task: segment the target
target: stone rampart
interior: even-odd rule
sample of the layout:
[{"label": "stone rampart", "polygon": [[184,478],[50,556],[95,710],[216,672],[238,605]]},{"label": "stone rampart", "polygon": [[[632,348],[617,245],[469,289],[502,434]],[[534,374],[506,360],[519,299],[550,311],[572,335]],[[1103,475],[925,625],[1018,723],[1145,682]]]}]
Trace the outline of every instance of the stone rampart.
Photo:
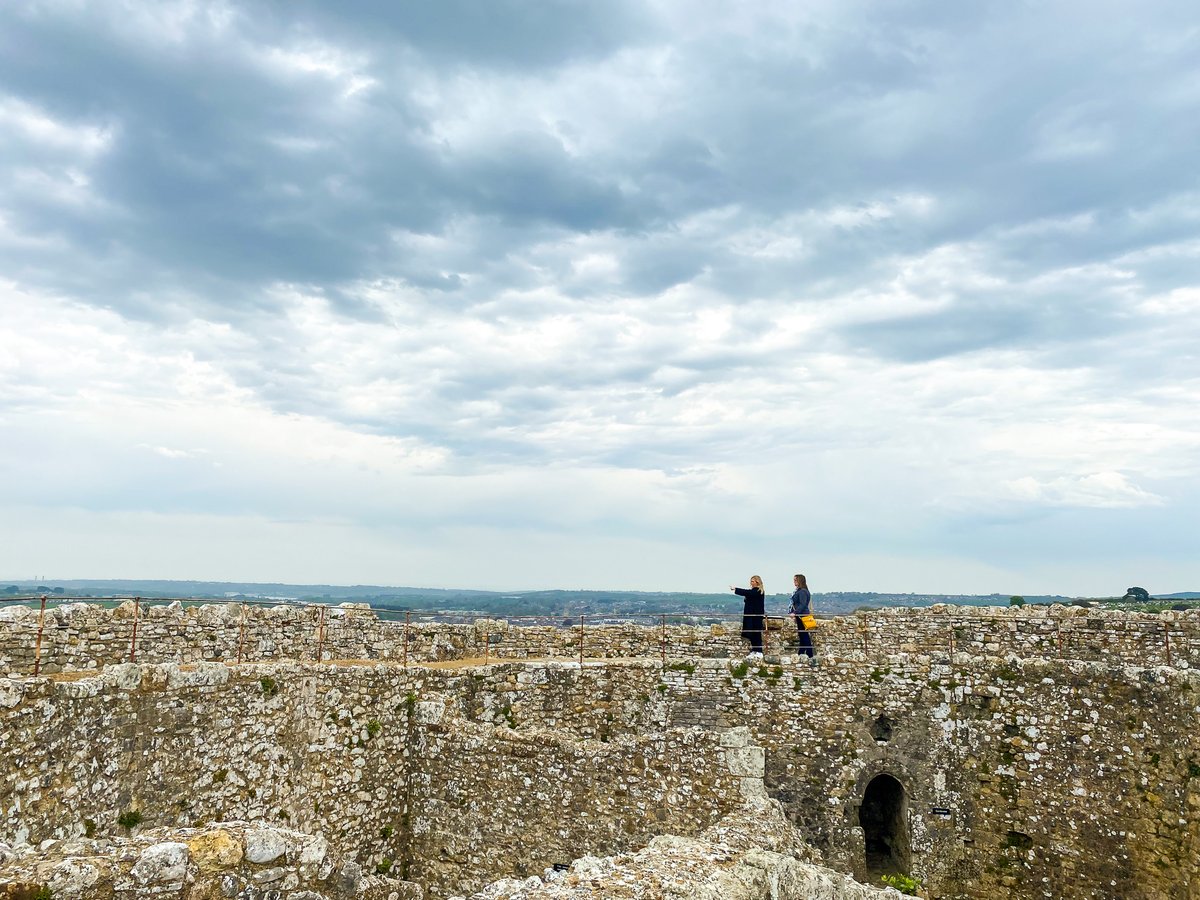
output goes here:
[{"label": "stone rampart", "polygon": [[869,787],[877,775],[895,779],[903,789],[904,835],[884,835],[939,897],[1186,897],[1200,877],[1200,673],[1106,663],[949,655],[876,658],[859,653],[811,667],[791,656],[775,664],[698,658],[660,665],[632,661],[561,670],[582,680],[579,688],[543,677],[535,666],[499,691],[463,695],[464,715],[488,718],[499,703],[519,728],[537,723],[566,733],[605,741],[672,728],[748,729],[751,745],[764,748],[765,787],[835,868],[870,877],[867,843],[860,816]]},{"label": "stone rampart", "polygon": [[[0,900],[133,900],[151,897],[174,900],[421,900],[421,886],[386,875],[362,872],[360,866],[331,854],[323,838],[261,823],[225,822],[199,828],[158,828],[143,830],[133,837],[68,839],[14,850],[0,843]],[[759,800],[746,803],[696,836],[660,835],[639,850],[605,858],[584,856],[565,869],[547,869],[542,876],[498,880],[472,895],[471,900],[599,900],[629,885],[644,900],[687,897],[691,900],[807,900],[817,896],[833,900],[900,900],[899,892],[860,885],[848,876],[815,864],[812,853],[775,801]]]},{"label": "stone rampart", "polygon": [[307,900],[421,900],[420,886],[377,874],[364,874],[358,865],[330,855],[324,838],[261,823],[229,822],[198,828],[144,830],[135,837],[54,839],[39,847],[10,848],[0,844],[0,900],[142,900],[150,896],[166,900],[263,900],[286,897]]},{"label": "stone rampart", "polygon": [[[572,860],[582,852],[611,853],[639,845],[659,833],[692,834],[762,790],[762,751],[747,747],[747,735],[666,728],[641,736],[626,730],[618,739],[594,740],[527,724],[516,732],[509,698],[523,673],[501,665],[478,673],[391,665],[339,666],[276,663],[229,667],[222,664],[115,666],[83,679],[25,678],[0,681],[0,757],[7,776],[0,788],[0,840],[21,844],[89,835],[119,835],[119,822],[178,827],[235,819],[284,824],[327,837],[332,847],[365,867],[419,880],[437,898],[451,887],[470,889],[502,874],[523,874]],[[462,697],[478,697],[482,716],[466,719]],[[589,703],[576,676],[567,689],[581,705]]]},{"label": "stone rampart", "polygon": [[[111,610],[82,602],[50,607],[42,618],[37,610],[22,606],[0,607],[0,671],[31,673],[36,663],[42,673],[95,669],[122,662],[171,662],[359,659],[413,661],[492,658],[530,659],[629,658],[730,657],[744,655],[749,646],[738,637],[736,619],[701,625],[671,623],[670,619],[607,623],[589,620],[582,625],[519,625],[489,618],[460,625],[417,616],[411,623],[380,619],[366,605],[265,607],[216,602],[191,607],[176,603],[138,606],[128,602]],[[1200,667],[1200,611],[1141,614],[1058,606],[1015,609],[938,606],[929,608],[879,610],[823,620],[814,638],[819,653],[836,656],[858,651],[883,657],[893,653],[946,653],[1093,660],[1118,659],[1133,665]],[[795,640],[792,624],[777,618],[768,635],[768,647],[780,651]]]},{"label": "stone rampart", "polygon": [[468,900],[602,900],[615,897],[636,897],[645,900],[796,900],[901,900],[903,895],[892,889],[871,887],[815,863],[813,854],[775,800],[748,803],[693,838],[665,835],[654,838],[649,845],[637,851],[607,858],[583,857],[565,870],[547,872],[541,877],[499,880],[471,896]]},{"label": "stone rampart", "polygon": [[[826,650],[816,668],[791,654],[758,662],[718,655],[732,640],[708,627],[667,631],[680,650],[636,659],[663,631],[607,625],[590,636],[614,655],[606,660],[465,662],[491,633],[515,649],[531,632],[489,623],[412,626],[409,666],[390,660],[344,665],[301,663],[118,665],[96,672],[0,679],[0,840],[16,843],[118,833],[117,819],[136,810],[148,826],[184,827],[240,818],[326,835],[332,849],[371,871],[392,872],[427,887],[432,897],[475,890],[499,875],[527,877],[581,855],[633,852],[659,834],[695,835],[749,799],[769,794],[833,867],[869,880],[891,865],[917,874],[936,897],[1165,898],[1197,896],[1200,868],[1200,673],[1167,666],[1128,666],[1099,644],[1100,661],[1010,657],[945,650],[888,654],[869,649]],[[393,626],[350,609],[342,647]],[[874,614],[835,621],[829,630],[866,623],[881,639],[909,615]],[[1105,634],[1113,616],[1065,615],[1060,627]],[[1050,634],[1055,617],[1042,612],[1001,635]],[[914,617],[936,635],[965,618],[934,611]],[[1182,648],[1194,618],[1168,618]],[[388,654],[395,645],[383,641],[356,647]]]}]

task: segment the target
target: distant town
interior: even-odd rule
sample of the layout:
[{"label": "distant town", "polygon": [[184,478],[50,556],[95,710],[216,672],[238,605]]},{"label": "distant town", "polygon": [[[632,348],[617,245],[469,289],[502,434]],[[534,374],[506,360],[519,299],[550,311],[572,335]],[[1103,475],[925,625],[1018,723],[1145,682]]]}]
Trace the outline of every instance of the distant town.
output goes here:
[{"label": "distant town", "polygon": [[[570,616],[711,615],[736,612],[740,601],[727,592],[713,593],[564,590],[492,591],[381,586],[152,580],[68,580],[0,581],[0,599],[31,597],[141,597],[147,599],[273,600],[281,602],[366,603],[382,611],[444,612],[506,616]],[[865,592],[845,591],[813,594],[818,615],[845,615],[859,610],[895,607],[924,607],[940,603],[979,606],[1003,606],[1060,603],[1155,609],[1187,608],[1200,602],[1200,591],[1153,595],[1141,587],[1130,587],[1122,594],[1101,598],[1076,598],[1057,595],[1013,595],[997,593],[982,595]],[[767,611],[781,615],[787,608],[788,594],[768,594]]]}]

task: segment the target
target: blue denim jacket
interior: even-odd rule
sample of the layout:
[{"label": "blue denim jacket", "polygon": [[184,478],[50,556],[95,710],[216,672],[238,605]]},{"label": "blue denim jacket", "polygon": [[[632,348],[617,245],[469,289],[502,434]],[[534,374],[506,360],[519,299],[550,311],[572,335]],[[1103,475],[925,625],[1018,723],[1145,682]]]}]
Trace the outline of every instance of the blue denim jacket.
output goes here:
[{"label": "blue denim jacket", "polygon": [[789,610],[789,614],[797,616],[811,614],[811,592],[806,588],[799,588],[791,595],[791,604]]}]

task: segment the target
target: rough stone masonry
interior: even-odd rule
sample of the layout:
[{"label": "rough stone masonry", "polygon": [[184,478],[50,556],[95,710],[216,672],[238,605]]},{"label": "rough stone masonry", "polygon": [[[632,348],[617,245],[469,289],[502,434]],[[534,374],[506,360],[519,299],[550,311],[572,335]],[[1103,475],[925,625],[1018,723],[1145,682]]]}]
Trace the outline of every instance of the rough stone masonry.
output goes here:
[{"label": "rough stone masonry", "polygon": [[[135,841],[149,829],[204,829],[232,820],[291,830],[326,841],[330,854],[396,886],[434,898],[483,891],[499,877],[543,884],[530,897],[564,896],[567,886],[543,875],[587,855],[609,857],[614,886],[690,840],[694,851],[722,822],[760,808],[764,854],[778,829],[759,806],[770,798],[814,854],[796,865],[824,864],[874,884],[886,870],[919,877],[930,897],[1199,897],[1200,683],[1188,661],[1196,617],[1171,619],[1172,665],[1129,665],[1133,632],[1110,613],[1102,630],[1078,627],[1097,616],[981,615],[970,634],[954,634],[971,617],[942,610],[839,624],[854,639],[825,641],[817,669],[790,655],[752,664],[740,659],[723,628],[609,628],[584,637],[602,647],[604,660],[507,660],[486,665],[460,661],[480,647],[545,648],[549,639],[496,624],[423,627],[398,649],[374,618],[358,608],[343,612],[342,634],[324,636],[338,652],[362,650],[356,664],[304,661],[262,663],[204,662],[101,666],[122,615],[89,610],[67,612],[52,674],[35,677],[17,671],[0,681],[0,838],[29,869],[30,853],[51,857],[72,840]],[[188,611],[161,613],[158,647],[187,647]],[[1093,660],[1045,656],[1065,629]],[[6,642],[28,619],[11,616]],[[915,649],[894,652],[904,634]],[[1015,646],[1027,655],[988,653]]]}]

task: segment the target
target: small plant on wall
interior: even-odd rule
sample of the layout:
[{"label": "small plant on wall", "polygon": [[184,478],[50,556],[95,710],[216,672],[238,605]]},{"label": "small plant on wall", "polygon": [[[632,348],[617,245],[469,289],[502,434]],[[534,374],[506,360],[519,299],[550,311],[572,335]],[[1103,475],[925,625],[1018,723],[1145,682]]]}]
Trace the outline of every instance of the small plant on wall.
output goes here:
[{"label": "small plant on wall", "polygon": [[912,876],[896,873],[881,876],[881,880],[884,885],[891,887],[907,895],[918,896],[921,887],[921,883],[920,879]]},{"label": "small plant on wall", "polygon": [[142,816],[140,812],[136,810],[125,810],[117,817],[117,824],[130,832],[142,822]]}]

